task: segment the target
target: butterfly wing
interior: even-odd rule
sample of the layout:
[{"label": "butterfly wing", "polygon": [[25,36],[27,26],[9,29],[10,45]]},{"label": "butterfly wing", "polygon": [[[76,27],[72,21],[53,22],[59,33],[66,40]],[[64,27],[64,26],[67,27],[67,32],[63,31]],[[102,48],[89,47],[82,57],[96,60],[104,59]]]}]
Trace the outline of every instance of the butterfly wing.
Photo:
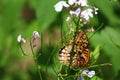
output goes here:
[{"label": "butterfly wing", "polygon": [[89,42],[87,36],[84,31],[80,30],[78,30],[76,34],[75,39],[74,51],[74,55],[73,59],[72,64],[73,67],[78,66],[78,67],[85,66],[88,62],[90,53]]},{"label": "butterfly wing", "polygon": [[[60,49],[59,54],[59,58],[60,62],[66,65],[69,65],[70,63],[70,59],[71,57],[70,57],[72,53],[72,60],[71,66],[74,67],[79,67],[84,66],[88,63],[90,50],[89,48],[89,44],[87,36],[84,31],[80,30],[78,30],[75,36],[75,39],[73,38],[64,46]],[[71,48],[75,47],[74,48],[74,49]]]}]

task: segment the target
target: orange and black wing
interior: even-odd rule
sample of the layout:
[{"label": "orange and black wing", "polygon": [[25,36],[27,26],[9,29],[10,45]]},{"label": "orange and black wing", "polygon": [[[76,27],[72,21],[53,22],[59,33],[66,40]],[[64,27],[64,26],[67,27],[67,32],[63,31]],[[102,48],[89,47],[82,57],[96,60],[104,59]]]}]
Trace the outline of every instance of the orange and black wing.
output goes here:
[{"label": "orange and black wing", "polygon": [[[72,62],[71,65],[73,67],[79,67],[87,65],[89,59],[90,51],[89,46],[89,42],[87,36],[84,31],[80,30],[79,29],[75,35],[75,38],[73,38],[64,46],[60,49],[59,54],[59,58],[60,62],[66,65],[69,65],[70,63],[70,61],[71,59],[69,58],[72,58]],[[72,53],[72,57],[69,57],[71,56],[71,55]]]}]

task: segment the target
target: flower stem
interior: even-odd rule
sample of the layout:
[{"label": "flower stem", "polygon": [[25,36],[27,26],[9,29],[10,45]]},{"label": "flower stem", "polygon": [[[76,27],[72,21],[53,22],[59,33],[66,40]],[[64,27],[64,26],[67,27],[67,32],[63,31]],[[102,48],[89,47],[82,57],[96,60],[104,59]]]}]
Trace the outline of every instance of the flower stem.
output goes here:
[{"label": "flower stem", "polygon": [[88,67],[89,68],[99,67],[106,66],[112,66],[112,64],[110,63],[106,63],[102,64],[95,65]]},{"label": "flower stem", "polygon": [[27,56],[24,51],[20,42],[20,48],[23,54],[23,55]]},{"label": "flower stem", "polygon": [[40,80],[42,80],[42,76],[40,70],[40,66],[38,65],[37,58],[34,52],[32,44],[32,39],[30,39],[30,45],[33,57],[35,64],[36,67],[39,74]]}]

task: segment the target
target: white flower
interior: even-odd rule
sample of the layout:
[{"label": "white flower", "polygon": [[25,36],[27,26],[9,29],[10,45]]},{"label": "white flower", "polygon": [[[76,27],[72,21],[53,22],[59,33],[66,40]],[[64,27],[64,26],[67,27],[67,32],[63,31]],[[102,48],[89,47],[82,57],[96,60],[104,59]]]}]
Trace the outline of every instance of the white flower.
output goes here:
[{"label": "white flower", "polygon": [[88,77],[90,77],[90,78],[94,76],[95,75],[95,71],[92,71],[88,72]]},{"label": "white flower", "polygon": [[63,7],[69,7],[69,5],[64,1],[60,1],[54,6],[55,10],[55,11],[60,12],[62,11]]},{"label": "white flower", "polygon": [[77,0],[68,0],[68,3],[71,5],[75,4]]},{"label": "white flower", "polygon": [[88,0],[79,0],[78,3],[78,5],[84,6],[88,6],[87,1]]},{"label": "white flower", "polygon": [[17,39],[18,42],[21,42],[22,40],[22,35],[19,35]]},{"label": "white flower", "polygon": [[33,34],[34,39],[40,38],[39,37],[39,33],[36,31],[34,31]]},{"label": "white flower", "polygon": [[95,75],[95,71],[83,70],[81,74],[88,76],[90,78],[94,76]]},{"label": "white flower", "polygon": [[80,15],[81,9],[79,8],[74,11],[70,11],[71,16],[72,15],[75,15],[77,17]]},{"label": "white flower", "polygon": [[95,14],[98,14],[97,10],[98,12],[98,8],[94,7],[93,7]]},{"label": "white flower", "polygon": [[82,17],[87,21],[89,21],[89,18],[94,16],[93,15],[92,12],[94,11],[92,9],[88,9],[81,12],[81,17]]},{"label": "white flower", "polygon": [[18,42],[22,42],[25,43],[27,41],[21,36],[23,35],[19,35],[17,39]]}]

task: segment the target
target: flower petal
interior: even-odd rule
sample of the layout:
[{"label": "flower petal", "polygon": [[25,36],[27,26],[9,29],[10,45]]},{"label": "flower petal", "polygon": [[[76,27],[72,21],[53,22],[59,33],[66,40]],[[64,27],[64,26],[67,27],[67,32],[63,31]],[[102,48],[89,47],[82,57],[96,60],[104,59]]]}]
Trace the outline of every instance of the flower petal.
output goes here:
[{"label": "flower petal", "polygon": [[77,2],[76,1],[76,0],[70,0],[67,2],[71,5],[72,5]]},{"label": "flower petal", "polygon": [[25,43],[27,41],[21,36],[23,35],[19,35],[17,39],[18,42],[22,42]]},{"label": "flower petal", "polygon": [[36,31],[34,31],[33,34],[34,39],[40,38],[39,37],[39,33]]},{"label": "flower petal", "polygon": [[77,16],[78,17],[80,15],[81,9],[79,8],[74,11],[70,11],[70,14],[73,15]]},{"label": "flower petal", "polygon": [[63,7],[69,7],[69,5],[64,1],[60,1],[54,6],[55,10],[55,11],[60,12],[62,11]]},{"label": "flower petal", "polygon": [[95,75],[95,71],[91,71],[88,73],[88,77],[90,77],[90,78],[94,76]]},{"label": "flower petal", "polygon": [[18,42],[21,42],[22,40],[22,35],[19,35],[17,39]]},{"label": "flower petal", "polygon": [[88,6],[87,1],[88,0],[79,0],[78,3],[78,5],[84,6]]}]

